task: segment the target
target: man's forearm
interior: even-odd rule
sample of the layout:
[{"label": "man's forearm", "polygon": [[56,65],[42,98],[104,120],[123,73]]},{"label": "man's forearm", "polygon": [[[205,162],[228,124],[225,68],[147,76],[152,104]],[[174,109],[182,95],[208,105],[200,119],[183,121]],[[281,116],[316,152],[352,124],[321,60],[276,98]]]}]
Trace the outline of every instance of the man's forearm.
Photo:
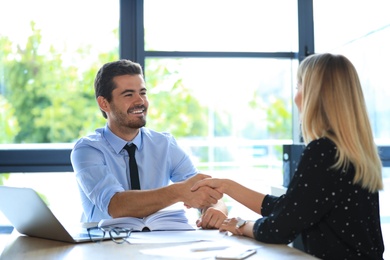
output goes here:
[{"label": "man's forearm", "polygon": [[152,190],[130,190],[116,193],[111,199],[110,203],[108,207],[108,212],[113,218],[124,217],[136,217],[140,218],[145,217],[173,204],[180,201],[180,196],[177,195],[178,187],[174,187],[175,184],[161,188]]},{"label": "man's forearm", "polygon": [[189,207],[200,208],[210,207],[212,204],[226,211],[226,207],[218,201],[223,195],[207,186],[194,192],[190,190],[194,182],[198,179],[204,178],[205,177],[199,174],[188,180],[172,184],[168,186],[152,190],[130,190],[116,193],[111,199],[108,209],[108,213],[114,218],[121,217],[145,217],[161,209],[178,202],[182,202]]}]

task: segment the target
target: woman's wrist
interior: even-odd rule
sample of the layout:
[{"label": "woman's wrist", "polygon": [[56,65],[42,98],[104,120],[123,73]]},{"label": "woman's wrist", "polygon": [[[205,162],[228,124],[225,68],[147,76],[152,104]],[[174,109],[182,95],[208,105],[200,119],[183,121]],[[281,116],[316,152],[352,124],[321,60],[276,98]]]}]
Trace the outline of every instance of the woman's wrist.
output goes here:
[{"label": "woman's wrist", "polygon": [[223,193],[229,195],[230,197],[230,192],[234,190],[234,181],[233,181],[229,179],[224,179],[224,184]]},{"label": "woman's wrist", "polygon": [[244,234],[244,228],[247,223],[247,220],[243,219],[239,217],[237,217],[237,220],[235,228],[236,229],[236,233],[239,235],[243,236]]},{"label": "woman's wrist", "polygon": [[238,235],[250,237],[254,238],[253,234],[253,230],[254,222],[252,221],[245,220],[238,218],[238,221],[236,225],[236,230],[238,234]]}]

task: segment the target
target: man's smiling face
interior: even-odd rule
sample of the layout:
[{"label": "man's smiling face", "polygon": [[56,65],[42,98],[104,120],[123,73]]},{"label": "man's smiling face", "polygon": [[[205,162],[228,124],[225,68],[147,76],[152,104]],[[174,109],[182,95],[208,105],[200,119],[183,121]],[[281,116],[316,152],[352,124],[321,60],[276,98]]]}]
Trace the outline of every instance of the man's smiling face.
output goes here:
[{"label": "man's smiling face", "polygon": [[146,120],[147,110],[149,104],[147,98],[145,84],[142,75],[123,75],[114,77],[113,81],[115,82],[116,86],[112,93],[112,101],[106,104],[107,108],[108,123],[111,129],[126,129],[124,128],[138,129],[146,125]]}]

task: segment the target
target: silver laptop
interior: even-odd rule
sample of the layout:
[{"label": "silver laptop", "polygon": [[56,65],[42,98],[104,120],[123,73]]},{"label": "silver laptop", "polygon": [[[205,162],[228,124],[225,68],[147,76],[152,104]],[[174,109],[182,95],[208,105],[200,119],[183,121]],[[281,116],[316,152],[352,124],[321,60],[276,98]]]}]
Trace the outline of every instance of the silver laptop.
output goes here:
[{"label": "silver laptop", "polygon": [[[0,211],[7,217],[10,222],[19,233],[30,236],[73,243],[86,242],[91,241],[87,228],[80,227],[75,229],[66,229],[59,221],[45,203],[33,189],[29,188],[18,188],[14,187],[0,186]],[[110,237],[106,235],[105,239],[109,239]]]}]

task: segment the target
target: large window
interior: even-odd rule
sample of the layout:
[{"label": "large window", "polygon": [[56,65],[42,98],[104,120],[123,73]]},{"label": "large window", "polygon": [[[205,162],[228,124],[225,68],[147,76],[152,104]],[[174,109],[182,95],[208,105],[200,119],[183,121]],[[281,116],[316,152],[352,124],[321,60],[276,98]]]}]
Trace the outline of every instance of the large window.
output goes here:
[{"label": "large window", "polygon": [[[1,133],[0,142],[12,148],[12,144],[23,147],[27,144],[42,143],[46,144],[69,143],[68,149],[74,141],[104,124],[93,95],[93,80],[97,70],[103,63],[120,58],[130,58],[144,65],[146,80],[151,106],[148,117],[148,126],[157,130],[172,132],[202,171],[218,176],[236,178],[240,176],[243,183],[267,188],[267,183],[282,183],[282,143],[292,143],[292,100],[296,69],[298,62],[298,37],[297,4],[289,0],[282,1],[283,8],[278,4],[267,1],[243,1],[238,6],[237,1],[121,1],[121,21],[119,21],[119,3],[110,1],[93,1],[54,3],[50,1],[20,1],[7,4],[2,9],[2,25],[13,24],[20,27],[1,27],[1,48],[5,50],[0,58],[0,90],[1,106],[0,123],[7,131]],[[31,186],[44,194],[52,207],[56,208],[63,193],[54,188],[64,182],[72,186],[71,190],[73,204],[78,201],[72,173],[14,173],[0,175],[4,185]],[[134,44],[123,44],[123,39],[118,39],[118,35],[134,35],[132,43],[144,43],[144,47]],[[28,6],[22,20],[12,16],[21,5]],[[135,53],[135,57],[127,57],[124,53]],[[72,203],[64,207],[69,211]]]},{"label": "large window", "polygon": [[[150,102],[147,126],[157,130],[171,132],[191,155],[197,166],[204,172],[238,180],[243,184],[268,193],[270,184],[282,185],[282,144],[299,142],[299,122],[293,102],[296,70],[300,60],[314,52],[325,52],[344,53],[357,65],[366,93],[367,103],[378,144],[389,144],[389,123],[386,117],[390,111],[387,101],[390,96],[386,62],[389,58],[389,21],[385,1],[372,2],[362,1],[317,1],[305,0],[292,1],[242,0],[86,0],[80,1],[19,0],[2,2],[0,8],[0,133],[0,149],[33,146],[38,143],[53,147],[63,143],[69,148],[75,140],[105,124],[94,99],[93,82],[97,70],[103,63],[121,58],[131,59],[143,64]],[[72,173],[4,173],[0,174],[0,184],[16,186],[31,186],[46,196],[52,207],[74,213],[73,219],[81,214],[73,207],[79,200]],[[55,188],[65,183],[72,187],[61,191]],[[68,200],[63,202],[64,192]]]}]

